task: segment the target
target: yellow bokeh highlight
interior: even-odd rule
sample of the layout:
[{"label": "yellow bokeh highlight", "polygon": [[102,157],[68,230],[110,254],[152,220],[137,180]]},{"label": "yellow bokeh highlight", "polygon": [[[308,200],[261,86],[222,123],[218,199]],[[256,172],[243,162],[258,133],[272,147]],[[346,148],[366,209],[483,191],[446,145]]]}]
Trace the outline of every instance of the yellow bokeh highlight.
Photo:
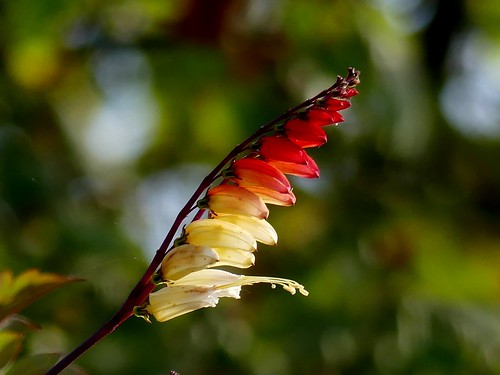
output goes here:
[{"label": "yellow bokeh highlight", "polygon": [[61,68],[61,62],[59,53],[53,44],[48,40],[41,38],[30,38],[12,45],[6,56],[7,68],[12,80],[24,87],[31,90],[42,90],[51,86],[56,80],[59,75]]}]

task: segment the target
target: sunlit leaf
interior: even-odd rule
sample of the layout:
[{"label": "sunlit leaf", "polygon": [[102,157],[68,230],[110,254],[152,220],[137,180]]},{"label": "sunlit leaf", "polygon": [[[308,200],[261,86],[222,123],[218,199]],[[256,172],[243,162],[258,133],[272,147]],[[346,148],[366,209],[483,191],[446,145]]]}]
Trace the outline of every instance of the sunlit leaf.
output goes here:
[{"label": "sunlit leaf", "polygon": [[6,331],[0,331],[0,369],[7,365],[7,364],[15,359],[20,352],[22,343],[24,337],[25,336],[17,332],[11,331],[4,330]]},{"label": "sunlit leaf", "polygon": [[0,321],[4,320],[7,316],[17,313],[37,300],[60,286],[80,280],[80,279],[49,273],[42,273],[35,269],[30,269],[15,277],[12,272],[8,270],[0,273]]},{"label": "sunlit leaf", "polygon": [[22,334],[26,334],[29,332],[40,329],[39,325],[28,318],[24,316],[20,315],[11,315],[4,319],[1,323],[1,329],[6,330],[17,332]]}]

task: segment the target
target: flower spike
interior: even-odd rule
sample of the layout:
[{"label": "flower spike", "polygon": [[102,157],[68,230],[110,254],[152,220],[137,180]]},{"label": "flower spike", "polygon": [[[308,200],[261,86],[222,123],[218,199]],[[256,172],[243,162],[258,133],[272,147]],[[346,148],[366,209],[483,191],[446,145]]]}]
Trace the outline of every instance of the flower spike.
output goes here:
[{"label": "flower spike", "polygon": [[[253,134],[234,148],[203,180],[179,213],[147,269],[116,314],[93,335],[49,370],[46,375],[57,375],[81,354],[114,330],[133,314],[148,321],[151,314],[160,322],[203,308],[216,306],[220,298],[227,297],[239,299],[242,286],[268,282],[274,289],[278,284],[293,295],[298,291],[305,296],[309,294],[302,285],[292,280],[274,277],[240,275],[217,269],[220,265],[246,269],[254,265],[257,242],[272,245],[277,244],[277,233],[266,220],[269,214],[266,204],[286,206],[294,205],[296,201],[291,185],[284,173],[309,178],[319,177],[319,169],[313,159],[305,152],[303,148],[318,147],[326,142],[325,126],[342,122],[345,118],[338,112],[350,107],[350,98],[359,93],[355,88],[359,83],[359,71],[349,67],[346,78],[339,77],[332,86],[284,113],[260,128]],[[184,226],[183,234],[176,239],[175,234]],[[191,217],[192,211],[197,208],[197,212]]]},{"label": "flower spike", "polygon": [[[165,321],[198,309],[215,306],[222,297],[240,298],[241,287],[258,283],[269,283],[274,287],[278,284],[294,295],[297,290],[306,297],[308,293],[303,286],[291,280],[272,277],[238,275],[215,268],[222,266],[245,268],[254,266],[257,242],[276,246],[278,236],[272,225],[267,222],[269,211],[266,204],[290,206],[295,204],[296,198],[286,174],[307,178],[319,178],[319,167],[304,149],[323,145],[328,140],[323,127],[345,121],[339,112],[350,107],[349,97],[358,94],[354,88],[359,82],[359,73],[351,68],[346,79],[340,77],[333,86],[283,116],[280,124],[270,123],[235,149],[233,154],[220,164],[220,174],[217,169],[212,172],[213,181],[207,177],[206,195],[195,204],[199,209],[192,222],[185,227],[182,236],[174,241],[175,247],[169,251],[163,261],[158,277],[161,285],[167,286],[149,294],[148,303],[137,308],[136,314],[148,320],[151,313],[158,321]],[[209,211],[207,218],[202,218],[205,210]]]},{"label": "flower spike", "polygon": [[353,87],[359,82],[357,71],[351,69],[346,79],[340,78],[332,88],[324,92],[303,111],[296,113],[281,124],[258,137],[251,152],[232,159],[229,167],[221,173],[222,181],[216,186],[209,187],[205,197],[196,203],[200,210],[209,209],[208,219],[198,217],[185,228],[183,235],[178,241],[180,245],[167,254],[162,265],[162,276],[168,286],[151,294],[144,315],[153,314],[158,321],[165,321],[197,309],[215,306],[222,297],[240,298],[241,286],[264,282],[281,285],[293,295],[298,289],[304,296],[308,294],[302,285],[290,280],[270,277],[246,276],[234,274],[213,268],[220,266],[246,268],[255,264],[256,241],[273,246],[277,243],[277,233],[266,220],[269,214],[266,203],[287,206],[295,204],[296,198],[284,173],[306,178],[319,178],[319,168],[312,158],[305,152],[304,148],[319,147],[327,141],[323,127],[344,121],[343,116],[338,112],[351,106],[348,98],[358,93]]}]

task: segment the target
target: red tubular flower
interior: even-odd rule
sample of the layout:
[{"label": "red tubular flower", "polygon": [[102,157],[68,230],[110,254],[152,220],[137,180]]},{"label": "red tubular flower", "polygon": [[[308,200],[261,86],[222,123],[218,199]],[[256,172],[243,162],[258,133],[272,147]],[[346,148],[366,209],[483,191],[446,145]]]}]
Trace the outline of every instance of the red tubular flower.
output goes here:
[{"label": "red tubular flower", "polygon": [[330,111],[336,111],[343,110],[350,107],[351,103],[347,100],[332,98],[325,100],[325,102],[321,105],[325,108]]},{"label": "red tubular flower", "polygon": [[269,164],[275,167],[285,174],[290,174],[306,178],[315,178],[319,177],[319,169],[314,161],[303,149],[284,137],[272,136],[268,136],[261,139],[259,152]]},{"label": "red tubular flower", "polygon": [[297,119],[288,120],[284,126],[284,130],[287,138],[296,145],[303,148],[318,147],[326,143],[327,139],[325,131],[316,123],[307,119]]},{"label": "red tubular flower", "polygon": [[234,162],[231,167],[231,172],[227,173],[229,178],[239,186],[244,188],[252,192],[258,196],[266,203],[285,206],[289,206],[295,204],[296,198],[292,191],[289,181],[281,171],[275,167],[261,160],[253,158],[243,158]]},{"label": "red tubular flower", "polygon": [[315,122],[318,126],[325,126],[345,121],[342,115],[335,111],[331,111],[324,108],[314,107],[306,113],[310,120]]},{"label": "red tubular flower", "polygon": [[350,88],[346,90],[345,93],[343,93],[342,97],[345,98],[350,98],[356,95],[358,95],[359,92],[354,88]]}]

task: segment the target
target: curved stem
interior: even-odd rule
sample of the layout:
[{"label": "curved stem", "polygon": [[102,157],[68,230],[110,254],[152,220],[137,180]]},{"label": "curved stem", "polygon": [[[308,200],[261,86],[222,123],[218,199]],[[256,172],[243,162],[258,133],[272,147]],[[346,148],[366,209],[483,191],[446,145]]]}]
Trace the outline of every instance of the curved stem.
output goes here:
[{"label": "curved stem", "polygon": [[105,323],[91,336],[74,350],[66,356],[61,360],[46,373],[46,375],[53,375],[58,374],[68,366],[82,354],[94,345],[103,338],[113,332],[117,328],[126,320],[133,314],[131,312],[127,313],[121,313],[120,309],[112,318]]},{"label": "curved stem", "polygon": [[338,89],[342,89],[342,84],[349,85],[349,79],[354,71],[350,70],[347,79],[337,78],[336,82],[329,88],[321,92],[315,96],[290,109],[263,126],[234,148],[225,157],[203,180],[193,194],[180,211],[173,224],[144,274],[129,295],[119,310],[90,337],[52,367],[45,375],[54,375],[58,374],[89,349],[102,339],[111,333],[133,315],[134,307],[142,304],[155,287],[151,280],[164,258],[177,231],[192,210],[200,196],[214,181],[218,179],[223,168],[247,149],[250,144],[272,130],[275,125],[289,118],[301,110],[315,103],[315,101],[328,95]]}]

